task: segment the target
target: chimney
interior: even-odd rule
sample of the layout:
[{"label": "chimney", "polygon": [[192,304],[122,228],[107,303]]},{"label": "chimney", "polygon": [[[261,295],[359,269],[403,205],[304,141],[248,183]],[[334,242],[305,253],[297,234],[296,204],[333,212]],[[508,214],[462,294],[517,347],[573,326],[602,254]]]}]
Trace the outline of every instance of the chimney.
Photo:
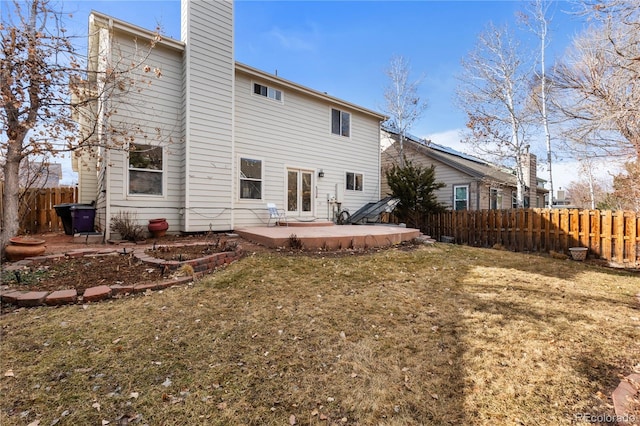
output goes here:
[{"label": "chimney", "polygon": [[532,200],[536,197],[537,179],[537,157],[533,154],[527,152],[523,157],[523,170],[524,176],[523,176],[525,184],[530,188],[529,195]]}]

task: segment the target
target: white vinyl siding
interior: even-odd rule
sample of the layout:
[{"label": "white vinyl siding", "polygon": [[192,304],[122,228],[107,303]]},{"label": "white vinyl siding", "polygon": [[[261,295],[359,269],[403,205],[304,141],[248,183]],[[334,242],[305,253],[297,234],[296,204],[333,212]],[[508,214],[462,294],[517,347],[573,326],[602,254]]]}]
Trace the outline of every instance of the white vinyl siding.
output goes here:
[{"label": "white vinyl siding", "polygon": [[[324,220],[330,216],[327,194],[335,195],[337,186],[342,191],[345,186],[345,171],[354,170],[366,177],[362,191],[348,191],[342,205],[354,212],[368,202],[379,200],[379,123],[375,117],[350,110],[351,126],[351,141],[346,145],[343,138],[336,138],[327,131],[330,103],[297,91],[286,88],[286,102],[280,103],[267,102],[252,93],[254,76],[238,69],[236,73],[235,106],[235,139],[237,155],[252,158],[263,158],[263,199],[253,204],[243,199],[234,211],[235,227],[254,226],[259,223],[267,224],[266,203],[271,202],[282,208],[287,207],[287,169],[314,170],[314,181],[312,198],[314,216]],[[285,92],[276,82],[264,82],[270,87]],[[316,176],[322,168],[324,175],[321,179]],[[236,187],[235,199],[240,198]],[[257,217],[261,222],[256,223]]]},{"label": "white vinyl siding", "polygon": [[233,111],[234,84],[233,23],[233,1],[189,1],[182,3],[182,21],[187,23],[182,30],[182,37],[185,42],[185,118],[186,124],[185,147],[186,153],[184,175],[185,184],[183,188],[185,194],[184,211],[184,231],[191,232],[214,230],[229,230],[233,228],[232,209],[232,190],[234,183]]},{"label": "white vinyl siding", "polygon": [[[101,153],[102,164],[97,177],[105,182],[99,186],[97,220],[101,227],[108,227],[111,217],[121,211],[135,211],[139,224],[146,224],[148,219],[156,217],[166,217],[172,228],[176,230],[180,228],[179,207],[181,203],[183,182],[180,171],[183,160],[183,128],[179,120],[182,107],[181,83],[182,79],[181,50],[160,43],[149,52],[145,51],[147,44],[133,35],[114,30],[112,34],[114,38],[112,52],[109,61],[127,66],[133,61],[139,61],[148,53],[143,63],[149,66],[150,72],[145,72],[143,67],[136,70],[131,76],[136,82],[132,87],[110,98],[109,125],[126,135],[132,143],[158,146],[167,151],[163,161],[162,194],[153,196],[154,202],[150,205],[148,196],[129,193],[129,154],[121,147],[128,146],[124,138],[116,133],[109,136],[108,143],[115,148]],[[160,70],[161,78],[156,77],[154,69]]]}]

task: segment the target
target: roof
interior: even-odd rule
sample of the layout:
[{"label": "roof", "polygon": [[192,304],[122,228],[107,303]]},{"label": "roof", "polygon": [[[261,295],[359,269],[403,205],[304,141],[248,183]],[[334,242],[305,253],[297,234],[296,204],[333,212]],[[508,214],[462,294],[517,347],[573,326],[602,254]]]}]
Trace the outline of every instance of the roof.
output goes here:
[{"label": "roof", "polygon": [[[466,154],[445,146],[437,144],[425,139],[422,139],[412,135],[405,135],[405,142],[409,142],[410,145],[419,152],[441,162],[470,176],[480,179],[488,179],[497,183],[512,186],[517,186],[517,181],[515,174],[507,171],[503,168],[473,156]],[[386,128],[382,130],[389,134],[392,139],[397,140],[398,134]]]}]

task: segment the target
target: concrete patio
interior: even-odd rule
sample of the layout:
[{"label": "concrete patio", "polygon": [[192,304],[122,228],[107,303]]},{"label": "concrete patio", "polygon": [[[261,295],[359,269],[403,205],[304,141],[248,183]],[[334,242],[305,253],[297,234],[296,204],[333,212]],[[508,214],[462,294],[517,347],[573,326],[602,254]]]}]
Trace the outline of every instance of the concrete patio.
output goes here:
[{"label": "concrete patio", "polygon": [[290,247],[290,240],[294,237],[299,239],[304,249],[332,249],[330,250],[353,248],[358,249],[388,246],[411,240],[420,236],[421,232],[417,229],[394,226],[376,225],[335,225],[330,222],[290,222],[289,226],[255,227],[236,229],[236,233],[245,239],[271,248],[284,247]]}]

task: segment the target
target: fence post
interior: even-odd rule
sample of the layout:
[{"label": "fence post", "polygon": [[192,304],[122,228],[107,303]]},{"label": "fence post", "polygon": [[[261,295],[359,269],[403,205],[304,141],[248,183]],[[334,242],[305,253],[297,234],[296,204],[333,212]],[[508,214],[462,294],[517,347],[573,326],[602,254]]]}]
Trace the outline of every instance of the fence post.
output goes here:
[{"label": "fence post", "polygon": [[626,239],[625,248],[625,261],[630,263],[631,265],[635,266],[636,261],[637,257],[636,248],[637,228],[636,224],[637,218],[637,214],[630,212],[625,215],[625,241]]}]

